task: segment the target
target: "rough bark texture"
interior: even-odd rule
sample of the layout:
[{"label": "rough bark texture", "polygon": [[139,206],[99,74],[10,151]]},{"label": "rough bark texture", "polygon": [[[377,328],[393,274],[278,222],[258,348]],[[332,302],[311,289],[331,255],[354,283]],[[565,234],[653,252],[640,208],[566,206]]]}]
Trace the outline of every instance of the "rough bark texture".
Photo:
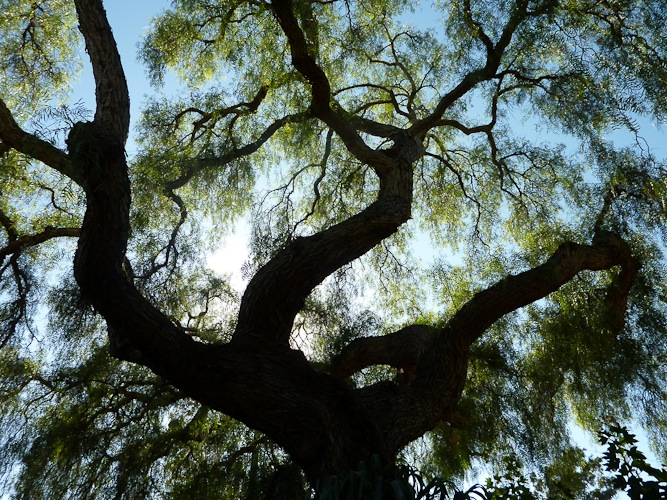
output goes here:
[{"label": "rough bark texture", "polygon": [[[325,373],[316,371],[301,352],[289,349],[288,340],[293,321],[309,293],[331,273],[360,256],[397,230],[411,216],[413,163],[423,154],[420,138],[431,122],[435,123],[455,97],[498,67],[498,59],[516,24],[513,17],[499,44],[489,48],[488,63],[481,73],[468,75],[461,85],[447,95],[432,117],[415,125],[414,130],[394,133],[390,150],[372,150],[363,141],[352,124],[330,106],[331,92],[326,76],[310,55],[289,1],[275,0],[271,6],[290,44],[294,66],[312,84],[312,113],[337,133],[354,156],[371,166],[380,179],[377,200],[353,217],[322,232],[293,241],[255,274],[243,296],[237,330],[230,345],[210,345],[194,341],[140,294],[122,270],[129,233],[130,186],[124,149],[129,126],[129,98],[118,53],[100,0],[76,0],[76,6],[96,82],[97,109],[93,123],[77,123],[68,137],[68,155],[22,131],[0,101],[0,139],[7,145],[40,160],[78,182],[86,191],[87,207],[75,259],[75,276],[85,299],[106,319],[114,356],[146,366],[195,399],[265,433],[288,452],[312,480],[326,473],[342,473],[376,452],[389,463],[401,448],[453,414],[465,384],[468,352],[471,344],[502,316],[553,292],[581,271],[623,266],[623,280],[613,291],[614,306],[621,312],[638,268],[626,244],[613,234],[600,235],[592,245],[565,243],[542,265],[502,281],[474,296],[442,329],[414,324],[386,337],[359,339],[344,349]],[[356,390],[343,380],[363,367],[384,363],[404,370],[403,383],[385,382]]]}]

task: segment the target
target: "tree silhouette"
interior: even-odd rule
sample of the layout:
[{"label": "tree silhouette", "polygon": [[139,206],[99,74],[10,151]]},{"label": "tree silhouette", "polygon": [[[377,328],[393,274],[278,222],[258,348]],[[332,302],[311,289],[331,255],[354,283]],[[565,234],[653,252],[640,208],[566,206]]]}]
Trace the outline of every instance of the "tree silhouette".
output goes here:
[{"label": "tree silhouette", "polygon": [[[445,0],[427,12],[439,20],[429,27],[423,18],[415,26],[405,1],[225,1],[179,0],[153,20],[140,52],[156,87],[170,71],[184,82],[181,95],[147,101],[137,130],[138,153],[129,159],[125,151],[130,129],[129,93],[123,67],[101,0],[19,1],[4,5],[0,14],[0,177],[2,364],[2,461],[7,487],[35,497],[262,496],[281,478],[303,474],[310,484],[342,474],[375,457],[397,477],[396,458],[421,437],[420,463],[444,477],[458,477],[480,463],[497,464],[512,450],[539,469],[581,470],[567,431],[572,416],[589,431],[610,420],[634,418],[648,424],[661,451],[665,443],[665,294],[664,271],[665,165],[642,138],[641,120],[664,121],[667,112],[667,3],[647,0]],[[244,293],[238,297],[225,278],[205,269],[206,254],[246,215],[253,232]],[[75,106],[56,107],[76,67],[81,40],[96,83],[94,116]],[[427,245],[441,256],[423,266],[415,256],[415,247]],[[633,141],[621,148],[605,138],[613,131],[625,131]],[[44,313],[49,325],[36,332]]]}]

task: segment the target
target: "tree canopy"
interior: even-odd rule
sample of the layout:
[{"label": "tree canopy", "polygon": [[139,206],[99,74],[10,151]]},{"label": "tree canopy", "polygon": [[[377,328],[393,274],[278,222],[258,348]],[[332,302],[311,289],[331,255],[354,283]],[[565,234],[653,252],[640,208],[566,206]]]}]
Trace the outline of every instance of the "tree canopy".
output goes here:
[{"label": "tree canopy", "polygon": [[[402,0],[175,0],[152,20],[138,52],[156,93],[146,100],[135,131],[130,128],[130,90],[102,0],[0,0],[0,472],[5,490],[20,498],[297,498],[333,478],[374,460],[397,476],[406,460],[430,475],[456,480],[473,471],[532,473],[549,498],[603,498],[600,464],[571,439],[572,421],[592,433],[616,421],[643,425],[659,458],[667,459],[667,294],[665,246],[667,186],[665,149],[646,137],[667,120],[667,4],[662,0],[443,0],[425,6]],[[207,258],[243,220],[251,229],[243,292],[207,267]],[[92,67],[96,87],[93,110],[70,100],[72,81],[82,66]],[[181,82],[175,95],[159,92],[166,78]],[[125,153],[130,134],[138,152]]]}]

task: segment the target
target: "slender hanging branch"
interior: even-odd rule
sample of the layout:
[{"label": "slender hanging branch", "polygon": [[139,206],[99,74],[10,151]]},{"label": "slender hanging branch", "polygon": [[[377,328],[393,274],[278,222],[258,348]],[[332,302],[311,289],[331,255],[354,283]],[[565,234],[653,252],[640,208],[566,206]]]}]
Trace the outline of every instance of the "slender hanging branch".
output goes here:
[{"label": "slender hanging branch", "polygon": [[460,83],[442,97],[432,112],[425,118],[417,121],[409,128],[410,133],[416,136],[421,136],[437,125],[448,108],[478,84],[494,78],[500,66],[505,51],[511,42],[514,33],[525,17],[529,15],[527,8],[528,4],[527,0],[517,0],[515,4],[511,15],[498,41],[494,44],[481,28],[478,22],[470,20],[478,28],[478,34],[486,49],[486,61],[484,66],[466,74]]},{"label": "slender hanging branch", "polygon": [[186,172],[177,178],[166,183],[167,189],[174,190],[184,186],[197,174],[210,168],[219,168],[237,159],[251,155],[258,150],[282,127],[287,124],[305,117],[306,113],[299,113],[285,116],[271,123],[256,140],[243,146],[234,148],[227,152],[219,156],[204,157],[199,157],[190,163]]}]

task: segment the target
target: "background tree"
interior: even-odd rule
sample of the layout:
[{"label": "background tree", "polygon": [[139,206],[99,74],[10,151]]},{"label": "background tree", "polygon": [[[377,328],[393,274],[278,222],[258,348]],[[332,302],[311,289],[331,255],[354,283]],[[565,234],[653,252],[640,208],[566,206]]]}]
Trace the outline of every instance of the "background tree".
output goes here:
[{"label": "background tree", "polygon": [[[181,77],[185,89],[175,97],[148,101],[137,132],[138,154],[128,159],[129,97],[122,63],[101,0],[0,2],[0,225],[2,432],[0,454],[6,487],[35,498],[177,496],[251,498],[298,486],[299,469],[312,485],[376,456],[388,466],[412,446],[426,471],[454,478],[486,463],[502,472],[509,450],[540,474],[556,470],[581,497],[593,485],[577,478],[593,477],[582,451],[572,445],[567,424],[573,418],[588,431],[614,419],[644,423],[660,456],[665,457],[665,291],[664,272],[665,164],[642,138],[642,122],[664,122],[667,111],[667,3],[647,0],[444,0],[418,19],[404,1],[177,1],[153,21],[140,52],[156,87],[170,71]],[[226,278],[206,270],[205,257],[245,215],[252,224],[251,251],[244,269],[249,284],[239,298]],[[60,106],[84,48],[97,85],[94,115],[75,105]],[[627,133],[632,140],[622,149],[608,139],[610,133]],[[415,257],[415,247],[430,249],[433,257],[423,264]]]}]

